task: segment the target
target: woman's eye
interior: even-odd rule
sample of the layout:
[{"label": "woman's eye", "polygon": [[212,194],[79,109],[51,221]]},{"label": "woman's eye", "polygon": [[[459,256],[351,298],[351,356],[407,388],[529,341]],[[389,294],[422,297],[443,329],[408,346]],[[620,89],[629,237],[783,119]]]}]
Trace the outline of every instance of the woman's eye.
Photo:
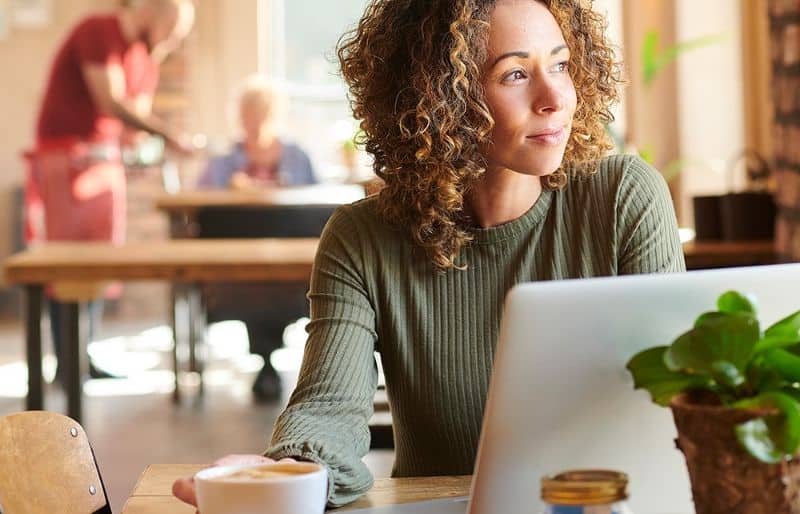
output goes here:
[{"label": "woman's eye", "polygon": [[508,82],[510,82],[524,79],[525,75],[523,71],[521,70],[514,70],[503,77],[503,81]]},{"label": "woman's eye", "polygon": [[568,63],[567,61],[563,61],[558,63],[554,66],[554,71],[560,73],[568,71]]}]

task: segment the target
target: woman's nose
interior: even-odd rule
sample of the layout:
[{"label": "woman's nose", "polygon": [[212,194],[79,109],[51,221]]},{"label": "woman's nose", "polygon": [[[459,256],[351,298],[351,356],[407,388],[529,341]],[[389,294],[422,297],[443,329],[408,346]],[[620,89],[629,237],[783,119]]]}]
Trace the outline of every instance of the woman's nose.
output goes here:
[{"label": "woman's nose", "polygon": [[565,95],[560,86],[556,81],[548,77],[542,77],[540,81],[534,85],[535,91],[533,97],[533,102],[532,109],[538,114],[542,114],[558,112],[564,109],[565,103]]}]

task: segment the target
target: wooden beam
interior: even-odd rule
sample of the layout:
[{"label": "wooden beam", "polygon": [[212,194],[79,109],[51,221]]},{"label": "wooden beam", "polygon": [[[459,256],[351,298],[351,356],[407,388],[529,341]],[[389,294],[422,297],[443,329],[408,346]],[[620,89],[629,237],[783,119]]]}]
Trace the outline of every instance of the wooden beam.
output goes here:
[{"label": "wooden beam", "polygon": [[[662,170],[681,155],[679,139],[678,94],[677,67],[673,65],[665,67],[649,87],[644,84],[642,73],[642,44],[648,31],[655,29],[659,32],[661,48],[674,44],[676,37],[675,2],[671,0],[623,0],[624,61],[626,65],[627,91],[627,106],[626,110],[627,140],[639,149],[652,148],[656,167]],[[680,208],[681,178],[680,174],[669,183],[679,222],[684,221]]]},{"label": "wooden beam", "polygon": [[772,158],[772,135],[773,103],[770,87],[771,77],[769,43],[769,25],[767,0],[740,0],[742,20],[742,43],[743,104],[745,115],[745,147],[755,150],[770,162]]}]

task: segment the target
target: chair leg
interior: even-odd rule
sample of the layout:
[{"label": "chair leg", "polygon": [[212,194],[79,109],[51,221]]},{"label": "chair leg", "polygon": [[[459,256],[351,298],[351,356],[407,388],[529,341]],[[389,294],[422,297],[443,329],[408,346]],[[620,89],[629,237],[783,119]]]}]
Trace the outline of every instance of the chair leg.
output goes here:
[{"label": "chair leg", "polygon": [[26,308],[25,312],[26,322],[26,347],[28,371],[28,392],[26,404],[26,410],[42,410],[44,406],[44,383],[42,373],[42,351],[41,324],[43,289],[41,285],[31,285],[26,287]]},{"label": "chair leg", "polygon": [[59,331],[63,347],[61,357],[63,361],[58,364],[63,367],[67,396],[67,414],[80,424],[82,419],[82,382],[88,371],[88,359],[86,353],[86,342],[81,329],[85,325],[82,321],[84,311],[78,302],[67,302],[60,305],[62,310]]}]

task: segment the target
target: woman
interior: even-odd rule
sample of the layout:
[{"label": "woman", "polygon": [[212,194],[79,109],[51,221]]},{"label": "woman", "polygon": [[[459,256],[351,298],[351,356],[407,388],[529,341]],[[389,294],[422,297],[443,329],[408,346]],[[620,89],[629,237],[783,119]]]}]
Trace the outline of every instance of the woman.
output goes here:
[{"label": "woman", "polygon": [[[282,105],[280,95],[259,75],[246,80],[238,99],[239,118],[244,138],[229,154],[211,159],[198,184],[201,188],[248,190],[313,184],[317,182],[308,156],[297,145],[283,141],[276,136],[276,122],[279,118]],[[308,303],[305,297],[307,286],[300,284],[215,284],[204,287],[209,322],[235,319],[243,321],[247,329],[251,353],[259,355],[265,360],[251,387],[254,400],[258,402],[274,402],[280,399],[282,391],[280,376],[271,363],[270,354],[283,345],[283,332],[287,325],[308,314]],[[258,228],[253,228],[251,236],[267,236]],[[281,298],[280,302],[263,303],[263,298]],[[292,219],[285,219],[286,226],[297,222]]]},{"label": "woman", "polygon": [[295,186],[313,184],[317,182],[310,160],[303,150],[295,144],[282,141],[276,134],[276,122],[279,117],[281,104],[279,95],[263,78],[256,76],[247,80],[239,97],[239,118],[243,133],[243,140],[235,145],[230,153],[211,159],[197,186],[203,188],[221,188],[248,189],[267,187]]},{"label": "woman", "polygon": [[[265,458],[319,461],[330,469],[330,505],[348,504],[369,489],[373,480],[361,460],[370,445],[367,428],[377,376],[372,350],[381,354],[393,416],[396,447],[395,476],[470,474],[473,469],[504,295],[518,282],[635,273],[684,271],[684,265],[673,208],[664,179],[635,156],[602,157],[609,148],[603,125],[611,118],[608,107],[617,97],[618,69],[603,33],[603,20],[577,0],[376,0],[370,4],[356,31],[343,42],[338,54],[377,174],[387,183],[380,195],[340,209],[331,219],[321,240],[310,292],[312,322],[300,379],[288,407],[278,420]],[[173,489],[180,498],[191,499],[191,482],[179,480]]]}]

